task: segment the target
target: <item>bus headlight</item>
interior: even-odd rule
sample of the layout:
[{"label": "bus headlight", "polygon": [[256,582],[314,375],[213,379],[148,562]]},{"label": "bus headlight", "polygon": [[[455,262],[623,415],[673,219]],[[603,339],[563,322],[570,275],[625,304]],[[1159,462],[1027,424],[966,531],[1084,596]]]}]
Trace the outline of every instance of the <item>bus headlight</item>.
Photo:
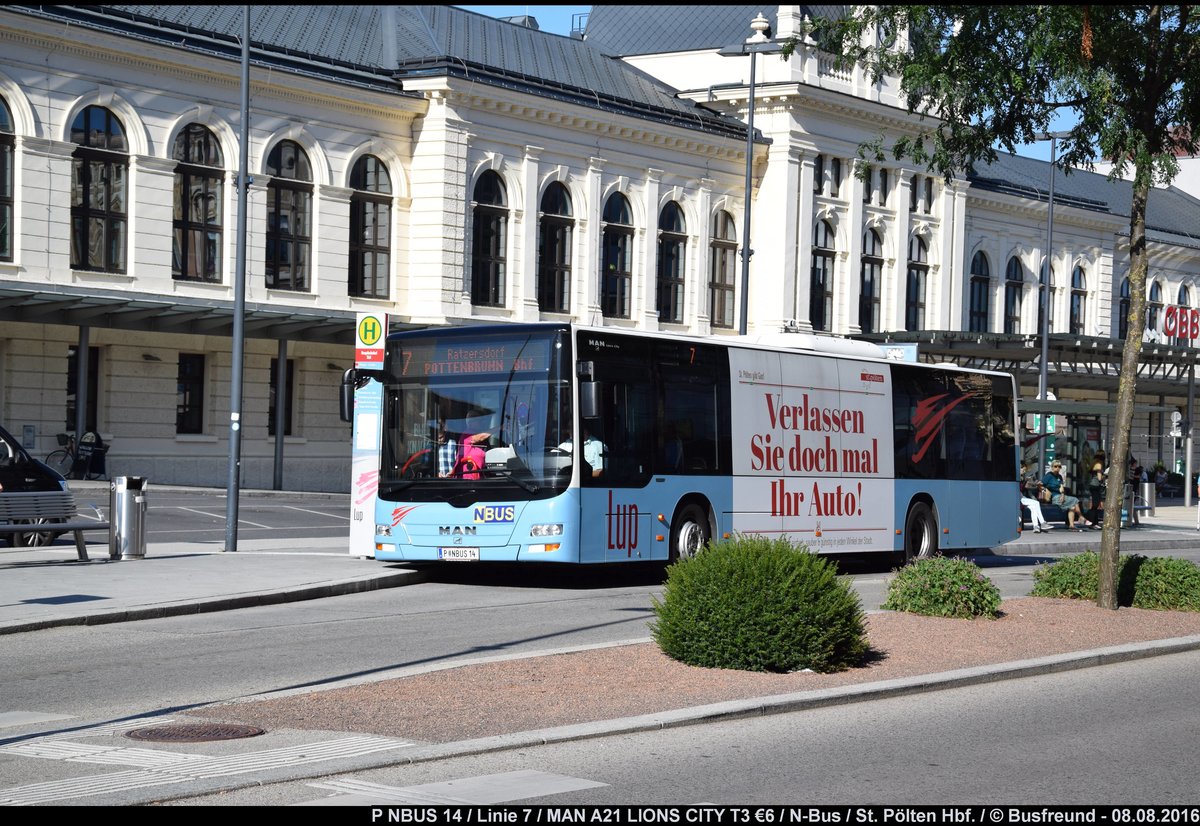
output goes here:
[{"label": "bus headlight", "polygon": [[375,534],[382,536],[392,536],[392,528],[390,525],[382,524],[377,524],[375,527]]},{"label": "bus headlight", "polygon": [[530,535],[534,537],[559,536],[563,533],[563,524],[538,524],[532,526]]}]

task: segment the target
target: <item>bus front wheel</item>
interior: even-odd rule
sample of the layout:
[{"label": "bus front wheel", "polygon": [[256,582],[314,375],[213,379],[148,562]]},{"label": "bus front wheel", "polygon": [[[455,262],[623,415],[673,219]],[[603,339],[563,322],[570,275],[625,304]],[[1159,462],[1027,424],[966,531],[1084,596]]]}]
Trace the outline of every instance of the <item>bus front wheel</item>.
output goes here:
[{"label": "bus front wheel", "polygon": [[933,557],[938,551],[937,523],[932,508],[926,502],[916,502],[910,509],[905,523],[904,538],[904,553],[906,562]]},{"label": "bus front wheel", "polygon": [[694,557],[711,539],[711,530],[707,516],[703,508],[695,504],[688,504],[678,513],[672,524],[669,561],[673,563],[682,559]]}]

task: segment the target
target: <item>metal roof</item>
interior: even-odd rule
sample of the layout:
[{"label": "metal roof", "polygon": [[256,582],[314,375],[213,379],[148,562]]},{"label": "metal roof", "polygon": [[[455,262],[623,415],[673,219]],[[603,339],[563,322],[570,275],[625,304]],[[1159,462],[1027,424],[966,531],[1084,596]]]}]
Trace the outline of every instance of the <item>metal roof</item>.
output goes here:
[{"label": "metal roof", "polygon": [[[272,4],[251,6],[251,60],[254,64],[402,94],[404,77],[450,76],[517,90],[582,106],[728,136],[743,136],[746,127],[740,121],[678,97],[676,90],[641,71],[603,53],[581,39],[560,36],[451,6],[437,5],[341,6]],[[7,11],[70,22],[73,27],[95,29],[175,48],[240,59],[243,6],[183,5],[42,6],[6,5]]]},{"label": "metal roof", "polygon": [[[743,42],[751,35],[750,22],[761,13],[770,23],[772,31],[777,31],[778,6],[761,5],[593,5],[590,10],[583,39],[605,54],[612,56],[628,56],[718,49]],[[833,18],[843,13],[847,7],[843,5],[801,5],[800,12],[810,18]]]},{"label": "metal roof", "polygon": [[[1013,374],[1020,385],[1037,386],[1040,376],[1041,338],[1036,335],[967,332],[963,331],[894,331],[855,337],[880,344],[895,343],[916,343],[920,361],[930,362],[951,361],[963,367],[1006,371]],[[1048,338],[1047,374],[1053,390],[1081,390],[1110,393],[1115,391],[1120,373],[1124,342],[1109,338],[1056,333]],[[1138,365],[1137,388],[1138,395],[1186,396],[1190,368],[1200,362],[1200,348],[1168,345],[1148,341],[1143,343]]]},{"label": "metal roof", "polygon": [[[1055,204],[1092,210],[1129,219],[1132,203],[1132,182],[1123,179],[1109,180],[1106,175],[1079,169],[1058,169],[1055,175]],[[1006,153],[1001,153],[994,163],[981,166],[967,176],[972,188],[1045,201],[1049,201],[1050,162]],[[1190,246],[1200,246],[1200,229],[1195,218],[1200,212],[1200,200],[1174,187],[1154,187],[1147,201],[1147,230],[1171,234],[1187,240]]]},{"label": "metal roof", "polygon": [[[156,296],[152,294],[0,280],[0,321],[45,323],[179,334],[233,336],[234,302],[176,296]],[[282,305],[247,302],[245,307],[244,336],[250,338],[354,344],[356,312],[289,307]]]}]

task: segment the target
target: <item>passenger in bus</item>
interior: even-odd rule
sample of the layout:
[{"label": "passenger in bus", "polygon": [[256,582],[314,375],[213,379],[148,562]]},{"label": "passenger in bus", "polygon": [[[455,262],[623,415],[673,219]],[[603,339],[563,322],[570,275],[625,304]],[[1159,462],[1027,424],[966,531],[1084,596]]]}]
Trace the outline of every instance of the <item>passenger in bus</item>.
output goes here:
[{"label": "passenger in bus", "polygon": [[1085,527],[1091,525],[1082,514],[1078,498],[1065,494],[1065,482],[1062,472],[1062,464],[1058,461],[1054,461],[1051,466],[1051,470],[1045,474],[1042,481],[1045,487],[1051,491],[1051,502],[1062,508],[1067,514],[1068,530],[1083,531],[1083,527],[1077,527],[1075,523],[1077,519],[1083,522]]},{"label": "passenger in bus", "polygon": [[458,444],[456,439],[450,437],[444,420],[438,424],[437,443],[437,477],[444,478],[451,476],[455,469],[458,458]]},{"label": "passenger in bus", "polygon": [[455,471],[451,474],[462,478],[476,480],[481,478],[481,471],[485,464],[486,450],[484,446],[491,436],[490,431],[464,436],[461,443],[461,456]]},{"label": "passenger in bus", "polygon": [[[583,436],[583,459],[590,468],[592,477],[598,477],[602,475],[604,468],[604,458],[606,451],[606,446],[592,435],[586,423],[582,428]],[[573,449],[573,437],[569,432],[566,439],[559,445],[559,449],[570,453]]]}]

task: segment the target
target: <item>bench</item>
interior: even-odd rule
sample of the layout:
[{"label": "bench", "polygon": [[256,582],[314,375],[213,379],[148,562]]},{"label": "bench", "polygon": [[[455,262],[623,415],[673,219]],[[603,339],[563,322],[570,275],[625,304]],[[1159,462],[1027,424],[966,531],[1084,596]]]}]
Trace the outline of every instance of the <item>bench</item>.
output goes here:
[{"label": "bench", "polygon": [[89,560],[83,536],[85,531],[110,530],[110,523],[105,521],[79,519],[73,491],[68,490],[58,491],[16,492],[0,492],[0,535],[13,535],[36,532],[73,533],[79,561]]}]

